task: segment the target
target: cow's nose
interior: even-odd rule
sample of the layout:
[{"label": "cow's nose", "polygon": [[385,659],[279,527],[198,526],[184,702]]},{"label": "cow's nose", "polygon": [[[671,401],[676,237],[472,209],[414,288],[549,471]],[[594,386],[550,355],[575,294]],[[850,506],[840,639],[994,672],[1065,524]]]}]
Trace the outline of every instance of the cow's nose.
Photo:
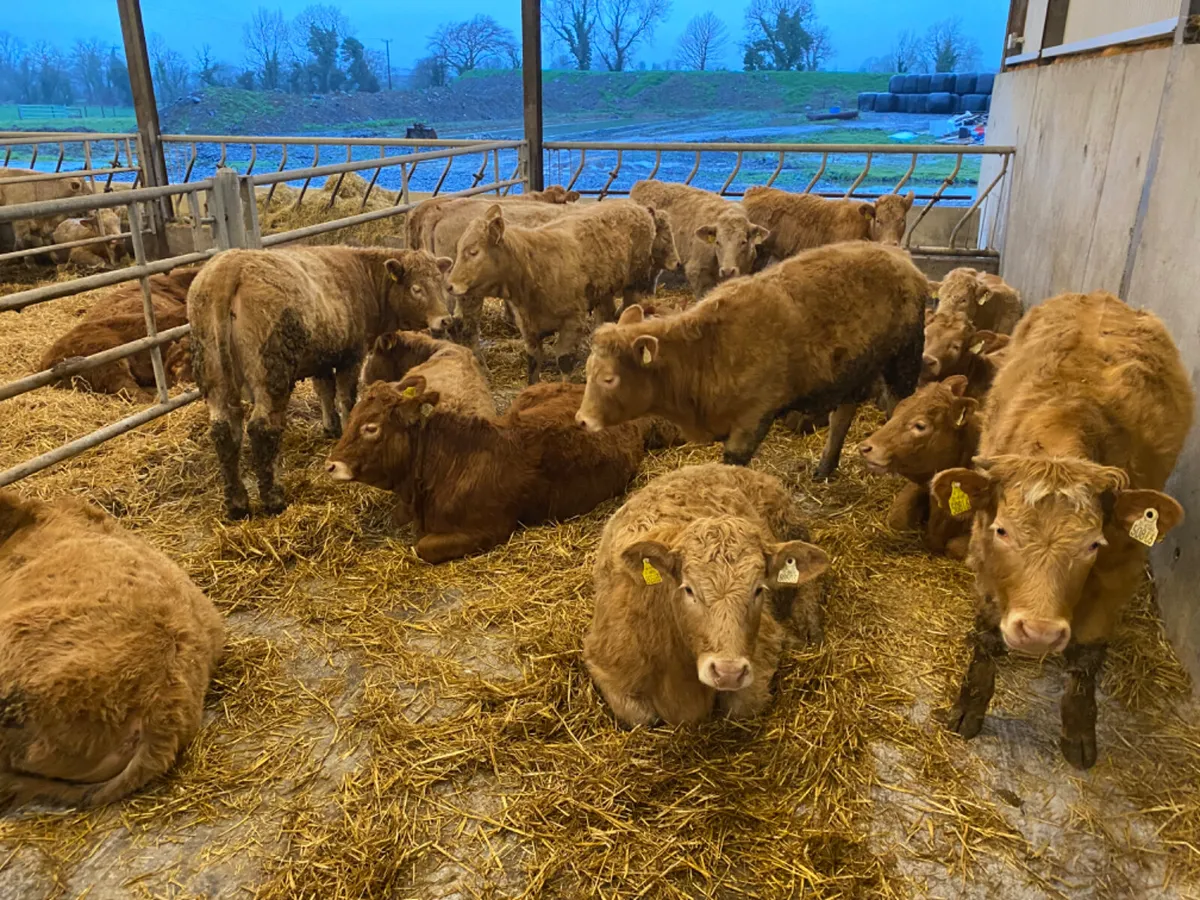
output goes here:
[{"label": "cow's nose", "polygon": [[925,354],[927,355],[923,355],[923,367],[931,374],[936,376],[939,372],[941,367],[941,363],[939,359],[931,355]]},{"label": "cow's nose", "polygon": [[353,473],[349,466],[343,461],[328,459],[325,468],[327,473],[335,480],[340,481],[348,481],[353,479]]},{"label": "cow's nose", "polygon": [[1061,618],[1041,618],[1017,613],[1010,617],[1007,623],[1003,624],[1002,631],[1006,643],[1011,649],[1035,653],[1058,652],[1064,649],[1070,639],[1071,629],[1069,621]]},{"label": "cow's nose", "polygon": [[577,425],[590,431],[596,431],[600,430],[600,426],[587,418],[582,411],[576,413],[575,418]]},{"label": "cow's nose", "polygon": [[870,456],[874,449],[873,445],[869,442],[864,442],[859,445],[859,451],[862,456]]},{"label": "cow's nose", "polygon": [[729,691],[739,690],[749,684],[751,680],[751,667],[749,662],[746,658],[726,659],[713,659],[708,660],[706,672],[708,684],[718,690]]},{"label": "cow's nose", "polygon": [[731,278],[737,276],[739,272],[738,267],[719,267],[719,275],[721,279]]}]

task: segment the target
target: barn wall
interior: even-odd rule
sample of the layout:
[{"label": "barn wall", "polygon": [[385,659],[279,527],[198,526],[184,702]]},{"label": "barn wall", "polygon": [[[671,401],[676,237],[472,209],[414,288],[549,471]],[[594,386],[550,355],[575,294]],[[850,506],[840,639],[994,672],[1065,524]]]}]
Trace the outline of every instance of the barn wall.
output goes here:
[{"label": "barn wall", "polygon": [[1068,43],[1118,32],[1177,17],[1181,8],[1178,0],[1089,0],[1073,0],[1069,6],[1063,43]]},{"label": "barn wall", "polygon": [[[1065,291],[1107,290],[1119,294],[1140,199],[1171,49],[1158,49],[1028,68],[1002,74],[996,82],[988,142],[1017,146],[1016,170],[1006,195],[985,211],[985,225],[999,235],[1003,275],[1031,304]],[[1200,280],[1200,255],[1196,251],[1196,222],[1200,221],[1200,79],[1200,45],[1182,48],[1182,62],[1163,112],[1163,146],[1126,301],[1160,314],[1172,331],[1196,384],[1200,386],[1200,305],[1195,296]],[[1164,619],[1173,641],[1200,686],[1200,603],[1195,600],[1195,584],[1200,583],[1200,429],[1196,427],[1168,489],[1184,505],[1190,518],[1152,554]]]}]

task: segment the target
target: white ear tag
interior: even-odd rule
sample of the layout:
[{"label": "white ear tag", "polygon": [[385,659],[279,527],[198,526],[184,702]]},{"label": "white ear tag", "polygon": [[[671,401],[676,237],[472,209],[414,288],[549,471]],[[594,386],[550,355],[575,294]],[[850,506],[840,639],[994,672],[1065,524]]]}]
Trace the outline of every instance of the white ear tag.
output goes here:
[{"label": "white ear tag", "polygon": [[1158,512],[1155,508],[1151,507],[1145,510],[1142,516],[1133,523],[1129,531],[1130,537],[1146,546],[1151,547],[1156,543],[1158,536],[1158,530],[1156,522],[1158,517]]},{"label": "white ear tag", "polygon": [[789,585],[799,583],[800,577],[796,561],[794,558],[788,558],[776,577],[776,581],[780,584],[785,584]]},{"label": "white ear tag", "polygon": [[984,341],[980,341],[970,347],[970,352],[974,354],[979,354],[983,348],[985,343]]},{"label": "white ear tag", "polygon": [[649,365],[652,361],[652,356],[648,348],[648,347],[643,346],[642,351],[642,361],[644,365]]},{"label": "white ear tag", "polygon": [[959,416],[956,422],[956,427],[960,427],[964,424],[967,413],[965,406]]},{"label": "white ear tag", "polygon": [[428,418],[434,413],[434,408],[432,404],[425,403],[427,404],[422,404],[419,411],[422,418]]}]

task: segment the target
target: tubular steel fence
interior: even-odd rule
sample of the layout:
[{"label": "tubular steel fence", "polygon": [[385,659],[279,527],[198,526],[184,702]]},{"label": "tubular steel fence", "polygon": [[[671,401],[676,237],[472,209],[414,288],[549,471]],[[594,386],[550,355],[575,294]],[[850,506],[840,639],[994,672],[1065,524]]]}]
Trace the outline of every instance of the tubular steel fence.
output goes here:
[{"label": "tubular steel fence", "polygon": [[[139,136],[135,134],[121,133],[68,132],[39,133],[0,132],[0,151],[3,155],[2,166],[38,170],[38,175],[5,178],[0,183],[9,184],[52,180],[65,177],[86,177],[95,190],[110,190],[116,175],[137,185],[141,180]],[[97,186],[97,177],[103,177],[103,186]]]},{"label": "tubular steel fence", "polygon": [[[11,484],[195,401],[201,395],[197,389],[170,395],[160,347],[190,333],[190,324],[158,332],[151,299],[149,276],[207,260],[220,251],[235,247],[270,247],[405,213],[416,207],[408,199],[407,182],[418,165],[483,154],[485,159],[498,160],[500,151],[524,152],[524,141],[478,143],[450,149],[246,175],[224,166],[212,178],[161,187],[91,194],[0,207],[0,227],[28,219],[82,215],[100,209],[127,208],[128,220],[134,259],[132,266],[0,296],[0,318],[34,305],[133,280],[141,281],[146,337],[85,357],[68,359],[48,369],[0,386],[0,403],[82,372],[150,350],[157,394],[154,405],[1,472],[0,487]],[[260,228],[255,188],[297,180],[307,186],[313,178],[339,176],[355,172],[399,168],[401,189],[388,206],[309,226],[264,235]],[[194,246],[216,246],[155,261],[148,260],[144,239],[148,231],[143,205],[165,199],[189,211]],[[492,191],[498,194],[525,183],[522,161],[512,178],[500,179],[497,161],[492,170],[497,179],[454,192],[442,192],[440,196],[464,196]],[[0,260],[54,252],[94,242],[90,239],[28,249],[3,256]]]},{"label": "tubular steel fence", "polygon": [[[627,194],[634,183],[645,178],[694,184],[732,199],[742,196],[749,185],[777,186],[825,197],[874,199],[883,194],[912,189],[920,208],[907,233],[905,246],[915,252],[957,254],[975,249],[956,245],[964,227],[1007,176],[1016,148],[1004,146],[957,145],[640,142],[546,141],[546,178],[599,199]],[[935,207],[966,207],[951,229],[945,244],[910,245],[917,228]],[[980,234],[977,244],[985,253],[992,250],[991,236]],[[983,160],[1000,160],[995,173]],[[985,184],[981,182],[985,172],[993,177]]]}]

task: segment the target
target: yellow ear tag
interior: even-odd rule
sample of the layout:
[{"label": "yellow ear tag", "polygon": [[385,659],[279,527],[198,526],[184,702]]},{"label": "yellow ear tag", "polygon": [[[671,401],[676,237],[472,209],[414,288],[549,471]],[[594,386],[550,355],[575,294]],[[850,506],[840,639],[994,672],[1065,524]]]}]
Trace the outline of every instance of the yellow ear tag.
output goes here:
[{"label": "yellow ear tag", "polygon": [[962,488],[960,482],[953,482],[949,502],[949,510],[952,515],[957,516],[970,510],[971,508],[970,498]]},{"label": "yellow ear tag", "polygon": [[959,416],[956,422],[956,427],[962,427],[965,421],[967,413],[965,406]]},{"label": "yellow ear tag", "polygon": [[421,405],[419,412],[422,418],[428,418],[434,413],[434,408],[432,404],[427,403]]},{"label": "yellow ear tag", "polygon": [[642,361],[644,365],[650,365],[652,361],[652,356],[648,348],[649,347],[642,347]]},{"label": "yellow ear tag", "polygon": [[712,244],[716,244],[716,238],[715,234],[708,234],[705,239],[707,243]]},{"label": "yellow ear tag", "polygon": [[790,585],[799,583],[800,577],[796,561],[794,558],[788,558],[783,566],[777,575],[776,580],[779,584],[785,584]]},{"label": "yellow ear tag", "polygon": [[661,583],[662,579],[660,574],[654,566],[650,562],[648,558],[644,558],[643,562],[642,577],[646,585],[656,585]]},{"label": "yellow ear tag", "polygon": [[983,348],[985,343],[984,341],[979,341],[974,345],[970,348],[970,352],[974,354],[979,354]]},{"label": "yellow ear tag", "polygon": [[986,294],[981,295],[977,301],[979,306],[985,305],[990,297],[990,294],[984,293]]},{"label": "yellow ear tag", "polygon": [[417,391],[415,386],[409,386],[402,391],[401,396],[406,399],[414,399],[417,395]]},{"label": "yellow ear tag", "polygon": [[1155,508],[1151,507],[1145,510],[1142,516],[1131,525],[1129,533],[1130,537],[1148,547],[1152,547],[1156,543],[1158,536],[1158,530],[1156,522],[1158,517],[1158,512]]}]

